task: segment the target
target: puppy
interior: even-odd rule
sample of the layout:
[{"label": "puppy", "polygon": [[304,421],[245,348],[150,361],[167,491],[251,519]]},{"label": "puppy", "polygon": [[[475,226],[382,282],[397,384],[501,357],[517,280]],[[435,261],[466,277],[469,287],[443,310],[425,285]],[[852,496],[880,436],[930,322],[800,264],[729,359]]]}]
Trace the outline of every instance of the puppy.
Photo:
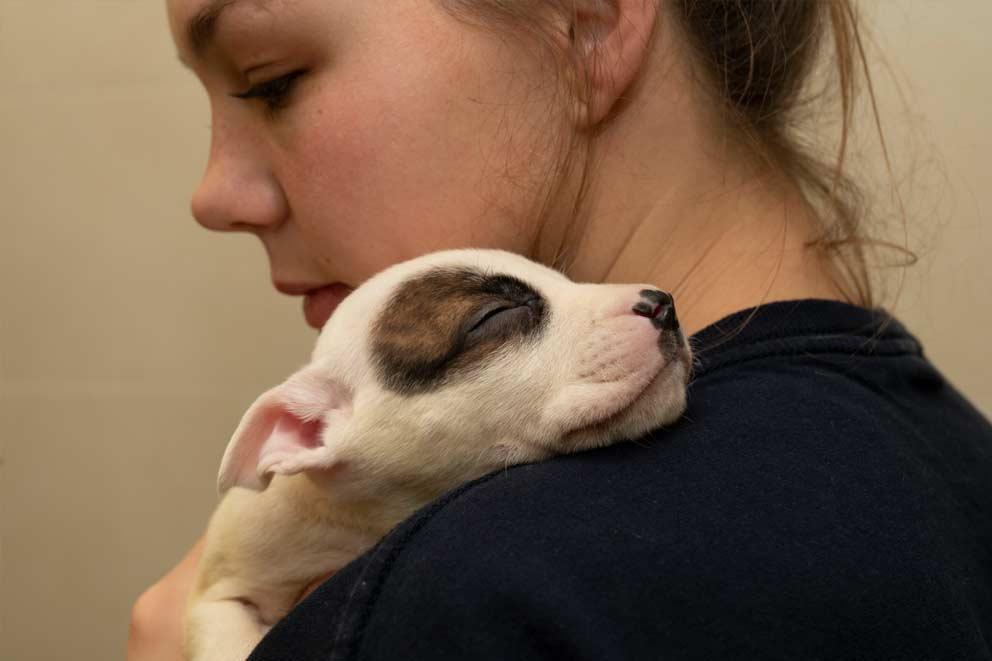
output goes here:
[{"label": "puppy", "polygon": [[395,525],[447,490],[497,469],[634,438],[676,419],[684,408],[692,354],[679,326],[671,297],[649,285],[576,284],[557,272],[505,251],[463,250],[436,253],[393,266],[372,278],[343,301],[321,333],[310,363],[261,397],[248,409],[225,451],[219,474],[220,504],[209,524],[204,553],[186,614],[186,654],[193,661],[243,660],[275,622],[286,614],[312,580],[335,571],[376,543]]}]

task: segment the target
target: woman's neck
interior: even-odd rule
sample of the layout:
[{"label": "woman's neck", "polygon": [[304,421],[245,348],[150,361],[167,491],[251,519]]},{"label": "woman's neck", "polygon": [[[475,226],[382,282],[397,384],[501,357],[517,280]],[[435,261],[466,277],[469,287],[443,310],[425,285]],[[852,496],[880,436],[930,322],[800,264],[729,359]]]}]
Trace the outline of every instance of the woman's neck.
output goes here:
[{"label": "woman's neck", "polygon": [[845,299],[837,267],[808,245],[819,229],[814,214],[793,182],[756,164],[720,130],[699,102],[685,91],[692,88],[668,69],[666,78],[639,87],[632,93],[650,95],[627,108],[640,107],[636,115],[629,112],[615,116],[597,140],[584,208],[582,238],[563,259],[568,275],[577,281],[650,283],[674,293],[683,327],[691,334],[735,311],[770,302],[802,298]]},{"label": "woman's neck", "polygon": [[576,280],[603,282],[645,282],[673,292],[682,324],[690,334],[736,311],[769,302],[805,298],[845,299],[836,267],[808,245],[816,233],[813,215],[797,191],[758,180],[706,189],[699,187],[683,188],[684,195],[660,199],[636,213],[603,213],[591,218],[568,274]]}]

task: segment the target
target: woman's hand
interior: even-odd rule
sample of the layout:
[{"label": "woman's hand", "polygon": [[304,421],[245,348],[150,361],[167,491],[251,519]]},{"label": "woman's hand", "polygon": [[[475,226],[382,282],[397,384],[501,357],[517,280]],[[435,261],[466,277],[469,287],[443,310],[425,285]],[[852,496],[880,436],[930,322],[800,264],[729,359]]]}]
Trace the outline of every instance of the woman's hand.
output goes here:
[{"label": "woman's hand", "polygon": [[187,598],[192,588],[198,564],[203,551],[204,541],[202,536],[176,567],[144,592],[137,600],[132,609],[127,648],[127,661],[183,661],[183,617]]},{"label": "woman's hand", "polygon": [[[138,597],[132,609],[127,648],[127,661],[183,661],[183,620],[186,602],[191,590],[204,545],[202,536],[176,567]],[[332,574],[326,574],[316,579],[305,588],[298,600],[305,598]]]}]

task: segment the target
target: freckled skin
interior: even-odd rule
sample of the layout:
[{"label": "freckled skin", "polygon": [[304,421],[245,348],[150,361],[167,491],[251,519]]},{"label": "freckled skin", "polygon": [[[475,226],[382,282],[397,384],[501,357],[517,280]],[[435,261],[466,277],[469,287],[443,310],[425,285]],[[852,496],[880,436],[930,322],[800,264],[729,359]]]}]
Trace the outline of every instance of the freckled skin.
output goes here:
[{"label": "freckled skin", "polygon": [[[472,30],[432,3],[419,0],[367,0],[359,3],[318,0],[238,2],[218,19],[215,41],[202,60],[194,56],[184,37],[184,23],[204,4],[204,0],[168,0],[170,19],[180,53],[207,88],[211,106],[212,142],[207,168],[191,204],[197,221],[211,229],[254,231],[264,244],[275,281],[358,284],[387,266],[439,249],[468,246],[500,248],[527,254],[538,230],[527,220],[542,198],[552,155],[549,110],[554,90],[535,94],[533,80],[542,75],[539,62],[495,36]],[[228,94],[298,69],[305,69],[279,111],[269,114],[263,100],[234,99]],[[241,71],[268,62],[246,78]]]}]

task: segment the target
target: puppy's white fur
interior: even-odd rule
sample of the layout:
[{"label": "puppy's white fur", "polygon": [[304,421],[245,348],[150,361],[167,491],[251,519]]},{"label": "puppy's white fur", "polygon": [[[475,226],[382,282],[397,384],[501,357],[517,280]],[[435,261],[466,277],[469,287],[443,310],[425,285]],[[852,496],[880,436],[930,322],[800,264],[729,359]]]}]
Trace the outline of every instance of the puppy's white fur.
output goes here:
[{"label": "puppy's white fur", "polygon": [[[683,409],[691,355],[680,331],[660,328],[631,309],[648,285],[575,284],[558,272],[502,251],[465,250],[435,253],[391,267],[369,280],[344,300],[321,333],[310,363],[282,384],[262,395],[246,413],[225,452],[218,481],[223,498],[208,527],[206,546],[186,615],[186,655],[196,661],[244,660],[268,629],[292,607],[305,587],[318,577],[337,570],[374,544],[396,524],[445,491],[495,469],[635,438],[678,417]],[[542,298],[541,325],[529,334],[492,341],[462,369],[452,369],[429,384],[405,389],[389,383],[389,365],[382,360],[383,317],[399,304],[421,304],[403,299],[406,285],[440,269],[455,290],[460,272],[511,276],[527,285]],[[392,342],[421,338],[442,348],[446,331],[455,343],[465,337],[465,320],[453,318],[472,305],[442,307],[435,315],[429,306],[447,302],[424,300],[426,316],[410,323],[428,325]]]}]

